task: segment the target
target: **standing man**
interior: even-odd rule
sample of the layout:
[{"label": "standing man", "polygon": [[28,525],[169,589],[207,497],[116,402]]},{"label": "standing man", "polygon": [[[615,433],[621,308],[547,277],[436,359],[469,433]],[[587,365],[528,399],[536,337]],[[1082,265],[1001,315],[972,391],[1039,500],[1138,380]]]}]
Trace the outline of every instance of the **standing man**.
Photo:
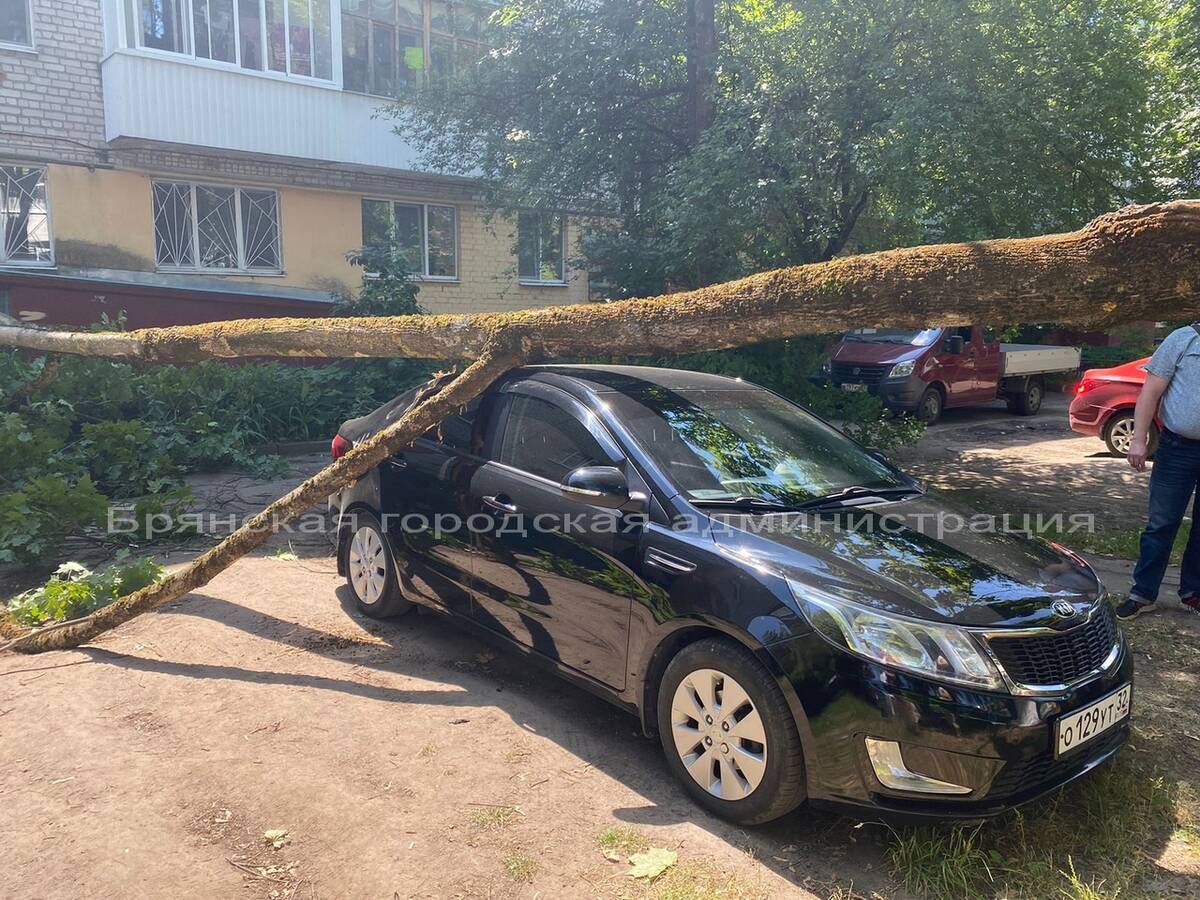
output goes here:
[{"label": "standing man", "polygon": [[1151,476],[1148,521],[1141,538],[1140,557],[1134,572],[1134,584],[1127,600],[1117,610],[1118,618],[1129,619],[1154,608],[1176,536],[1190,502],[1193,506],[1193,525],[1183,558],[1180,589],[1181,602],[1189,609],[1200,614],[1200,527],[1196,523],[1200,500],[1195,500],[1200,482],[1200,323],[1175,330],[1160,345],[1146,367],[1147,379],[1136,402],[1134,432],[1128,455],[1128,462],[1135,471],[1144,471],[1148,452],[1148,435],[1156,413],[1163,424]]}]

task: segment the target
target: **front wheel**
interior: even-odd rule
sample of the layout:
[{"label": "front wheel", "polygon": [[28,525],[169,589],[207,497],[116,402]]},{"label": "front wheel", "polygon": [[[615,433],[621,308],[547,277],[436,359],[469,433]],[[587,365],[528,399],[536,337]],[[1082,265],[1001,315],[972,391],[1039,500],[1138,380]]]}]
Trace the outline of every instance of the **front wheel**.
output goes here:
[{"label": "front wheel", "polygon": [[774,679],[748,650],[730,641],[713,638],[687,645],[669,664],[660,686],[658,705],[659,734],[669,766],[697,804],[722,817],[741,824],[758,824],[780,817],[800,805],[806,797],[803,757],[798,732],[790,708]]},{"label": "front wheel", "polygon": [[916,410],[916,417],[927,426],[933,424],[940,418],[944,404],[941,392],[935,387],[930,387],[922,394]]}]

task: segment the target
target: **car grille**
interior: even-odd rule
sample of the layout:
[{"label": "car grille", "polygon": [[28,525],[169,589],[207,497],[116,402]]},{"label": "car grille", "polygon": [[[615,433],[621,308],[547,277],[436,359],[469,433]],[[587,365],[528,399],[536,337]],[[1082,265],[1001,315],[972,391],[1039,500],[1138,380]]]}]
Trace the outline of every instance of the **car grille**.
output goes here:
[{"label": "car grille", "polygon": [[1108,657],[1119,639],[1119,632],[1110,604],[1105,600],[1089,621],[1060,634],[1031,635],[1006,637],[998,634],[988,635],[988,645],[1012,681],[1025,686],[1046,686],[1070,684],[1098,669]]},{"label": "car grille", "polygon": [[831,371],[834,380],[840,383],[852,383],[875,384],[881,382],[890,368],[890,365],[867,365],[838,362],[832,362]]},{"label": "car grille", "polygon": [[1070,779],[1086,768],[1095,760],[1115,750],[1125,741],[1128,735],[1128,724],[1121,724],[1084,745],[1076,752],[1057,759],[1048,751],[1031,759],[1008,763],[990,787],[987,796],[989,800],[1005,800],[1019,795],[1029,797],[1050,789]]}]

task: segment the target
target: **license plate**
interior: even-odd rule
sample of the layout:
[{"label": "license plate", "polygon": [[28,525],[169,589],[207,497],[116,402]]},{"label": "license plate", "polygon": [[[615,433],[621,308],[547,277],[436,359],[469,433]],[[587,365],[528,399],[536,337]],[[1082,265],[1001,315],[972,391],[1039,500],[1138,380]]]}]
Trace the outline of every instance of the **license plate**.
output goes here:
[{"label": "license plate", "polygon": [[855,392],[866,392],[866,385],[859,383],[844,383],[840,386],[844,391]]},{"label": "license plate", "polygon": [[1056,722],[1056,757],[1065,754],[1095,738],[1128,717],[1130,712],[1131,686],[1127,684],[1093,704],[1061,718]]}]

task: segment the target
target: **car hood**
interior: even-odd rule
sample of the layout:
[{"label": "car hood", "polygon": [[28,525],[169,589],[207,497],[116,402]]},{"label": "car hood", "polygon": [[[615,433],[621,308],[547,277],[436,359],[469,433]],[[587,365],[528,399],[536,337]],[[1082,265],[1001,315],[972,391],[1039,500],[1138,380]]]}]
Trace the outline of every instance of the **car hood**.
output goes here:
[{"label": "car hood", "polygon": [[861,341],[841,341],[835,347],[831,355],[832,361],[841,363],[870,365],[891,364],[921,357],[930,347],[916,346],[909,344],[881,343]]},{"label": "car hood", "polygon": [[[1067,627],[1079,623],[1103,590],[1093,571],[1081,560],[1045,542],[1012,531],[1028,525],[1020,515],[1005,521],[959,508],[932,494],[906,501],[806,515],[756,516],[723,516],[714,522],[713,537],[724,552],[805,586],[895,614],[968,626],[1036,627]],[[1066,616],[1051,609],[1059,599],[1071,603],[1076,615]]]}]

